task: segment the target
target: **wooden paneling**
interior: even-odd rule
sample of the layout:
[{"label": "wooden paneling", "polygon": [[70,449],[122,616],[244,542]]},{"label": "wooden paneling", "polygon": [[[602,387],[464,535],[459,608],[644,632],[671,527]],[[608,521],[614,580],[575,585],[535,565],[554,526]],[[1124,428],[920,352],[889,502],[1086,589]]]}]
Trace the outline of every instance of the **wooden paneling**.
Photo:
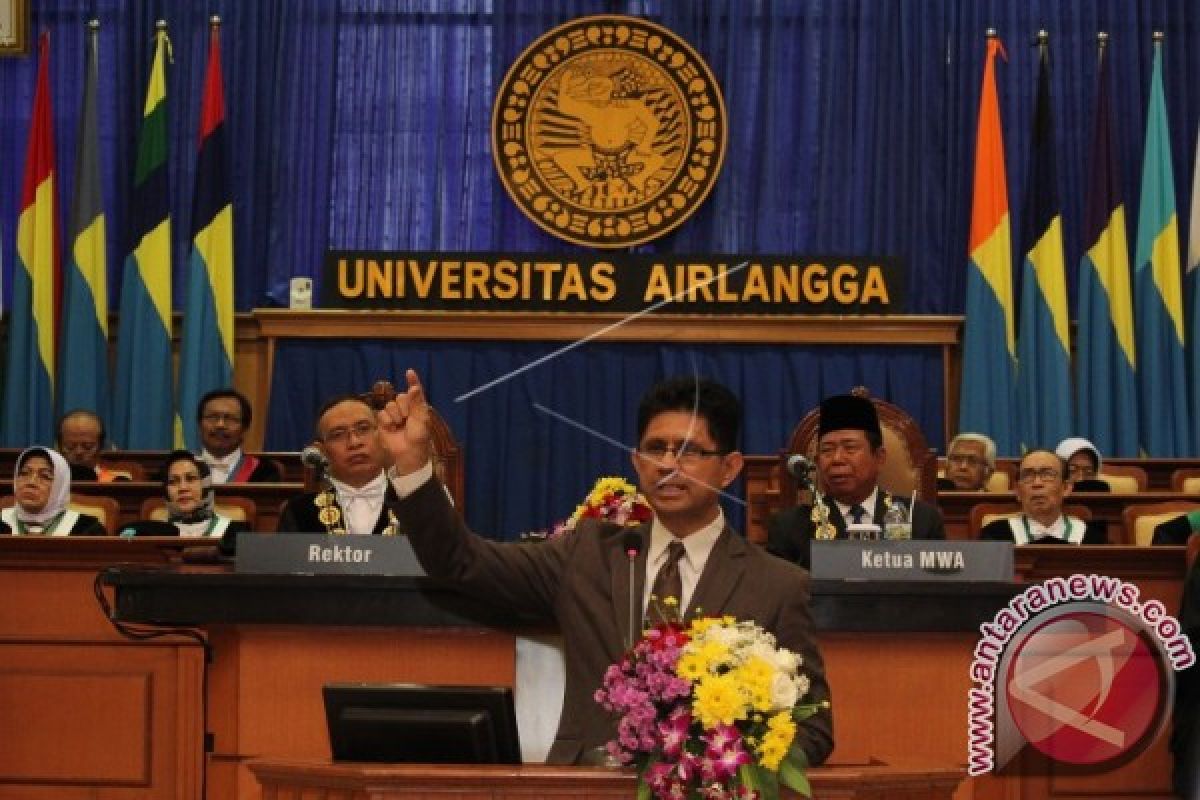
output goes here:
[{"label": "wooden paneling", "polygon": [[[0,553],[0,585],[5,586],[0,615],[0,800],[199,800],[203,742],[202,714],[203,656],[195,641],[173,638],[138,643],[118,635],[101,611],[92,587],[97,570],[115,561],[112,541],[75,542],[64,540],[31,544],[6,538]],[[131,561],[152,557],[145,542],[126,549]],[[160,562],[168,556],[152,554]]]}]

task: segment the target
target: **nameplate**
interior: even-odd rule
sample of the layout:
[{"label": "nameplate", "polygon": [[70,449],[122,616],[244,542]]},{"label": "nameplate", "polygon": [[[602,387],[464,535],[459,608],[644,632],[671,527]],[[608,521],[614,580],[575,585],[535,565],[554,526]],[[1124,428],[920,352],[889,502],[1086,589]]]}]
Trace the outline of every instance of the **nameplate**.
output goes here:
[{"label": "nameplate", "polygon": [[407,536],[300,534],[278,534],[265,536],[257,533],[242,533],[237,536],[235,571],[241,573],[274,574],[336,574],[425,576]]},{"label": "nameplate", "polygon": [[832,540],[811,542],[811,574],[814,579],[832,580],[945,581],[951,582],[982,581],[1012,582],[1014,576],[1013,543],[1003,542],[920,540],[841,541]]}]

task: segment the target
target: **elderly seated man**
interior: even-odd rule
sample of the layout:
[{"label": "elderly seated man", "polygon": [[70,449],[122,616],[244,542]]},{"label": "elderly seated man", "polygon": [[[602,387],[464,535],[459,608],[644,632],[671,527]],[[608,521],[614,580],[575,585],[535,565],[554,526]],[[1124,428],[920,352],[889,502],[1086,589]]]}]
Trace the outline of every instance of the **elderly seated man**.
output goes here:
[{"label": "elderly seated man", "polygon": [[938,490],[967,491],[985,491],[988,481],[995,470],[996,446],[992,439],[981,433],[959,433],[952,439],[947,449],[945,477],[938,479]]},{"label": "elderly seated man", "polygon": [[979,538],[986,540],[1011,541],[1018,545],[1035,544],[1107,544],[1107,533],[1104,528],[1064,514],[1063,503],[1072,488],[1066,460],[1046,449],[1036,449],[1027,453],[1021,460],[1018,473],[1016,495],[1022,510],[1020,514],[993,521],[983,527]]},{"label": "elderly seated man", "polygon": [[59,420],[57,440],[58,449],[69,465],[72,481],[95,481],[105,483],[121,480],[126,481],[132,480],[132,476],[127,472],[111,469],[98,462],[98,455],[106,445],[106,433],[103,421],[100,416],[89,410],[77,409],[67,413]]}]

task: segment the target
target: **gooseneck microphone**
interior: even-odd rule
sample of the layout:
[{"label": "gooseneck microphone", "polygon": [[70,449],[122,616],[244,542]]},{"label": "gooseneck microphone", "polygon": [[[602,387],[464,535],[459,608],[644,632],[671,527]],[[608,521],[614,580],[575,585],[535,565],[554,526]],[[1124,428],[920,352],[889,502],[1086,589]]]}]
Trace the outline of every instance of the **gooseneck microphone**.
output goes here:
[{"label": "gooseneck microphone", "polygon": [[636,561],[644,546],[643,536],[637,531],[631,530],[625,532],[622,539],[622,548],[627,558],[629,586],[628,609],[629,615],[626,642],[626,650],[632,649],[635,639],[635,626],[637,621],[635,599],[635,571]]},{"label": "gooseneck microphone", "polygon": [[816,469],[816,465],[806,456],[799,454],[793,454],[787,458],[786,465],[787,471],[794,477],[798,479],[804,480]]}]

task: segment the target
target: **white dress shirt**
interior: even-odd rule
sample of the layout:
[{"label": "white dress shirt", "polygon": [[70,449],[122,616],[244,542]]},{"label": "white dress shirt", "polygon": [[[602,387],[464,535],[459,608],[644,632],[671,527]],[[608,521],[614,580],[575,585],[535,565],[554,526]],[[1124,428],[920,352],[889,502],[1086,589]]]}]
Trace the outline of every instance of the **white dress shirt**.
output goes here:
[{"label": "white dress shirt", "polygon": [[[879,490],[877,485],[872,491],[860,504],[866,512],[860,524],[875,524],[875,511]],[[854,507],[851,505],[847,505],[835,500],[835,502],[841,514],[843,519],[847,525],[854,524],[850,511]]]},{"label": "white dress shirt", "polygon": [[240,447],[223,457],[217,457],[204,448],[198,458],[209,467],[213,484],[226,484],[243,457],[243,452]]},{"label": "white dress shirt", "polygon": [[376,478],[359,488],[353,488],[331,477],[329,479],[344,517],[347,534],[364,535],[372,534],[385,503],[385,495],[387,484],[387,477],[384,471],[380,471]]},{"label": "white dress shirt", "polygon": [[643,612],[647,608],[655,579],[666,560],[670,542],[678,540],[684,545],[685,553],[678,562],[683,594],[681,601],[680,614],[688,608],[700,576],[717,539],[726,526],[723,512],[719,509],[715,519],[703,528],[681,538],[669,531],[656,516],[651,523],[650,542],[647,554],[646,577],[643,598]]},{"label": "white dress shirt", "polygon": [[1022,545],[1041,540],[1051,539],[1063,544],[1081,544],[1086,532],[1086,523],[1074,517],[1062,515],[1049,526],[1045,526],[1022,513],[1009,518],[1009,524],[1016,544]]}]

